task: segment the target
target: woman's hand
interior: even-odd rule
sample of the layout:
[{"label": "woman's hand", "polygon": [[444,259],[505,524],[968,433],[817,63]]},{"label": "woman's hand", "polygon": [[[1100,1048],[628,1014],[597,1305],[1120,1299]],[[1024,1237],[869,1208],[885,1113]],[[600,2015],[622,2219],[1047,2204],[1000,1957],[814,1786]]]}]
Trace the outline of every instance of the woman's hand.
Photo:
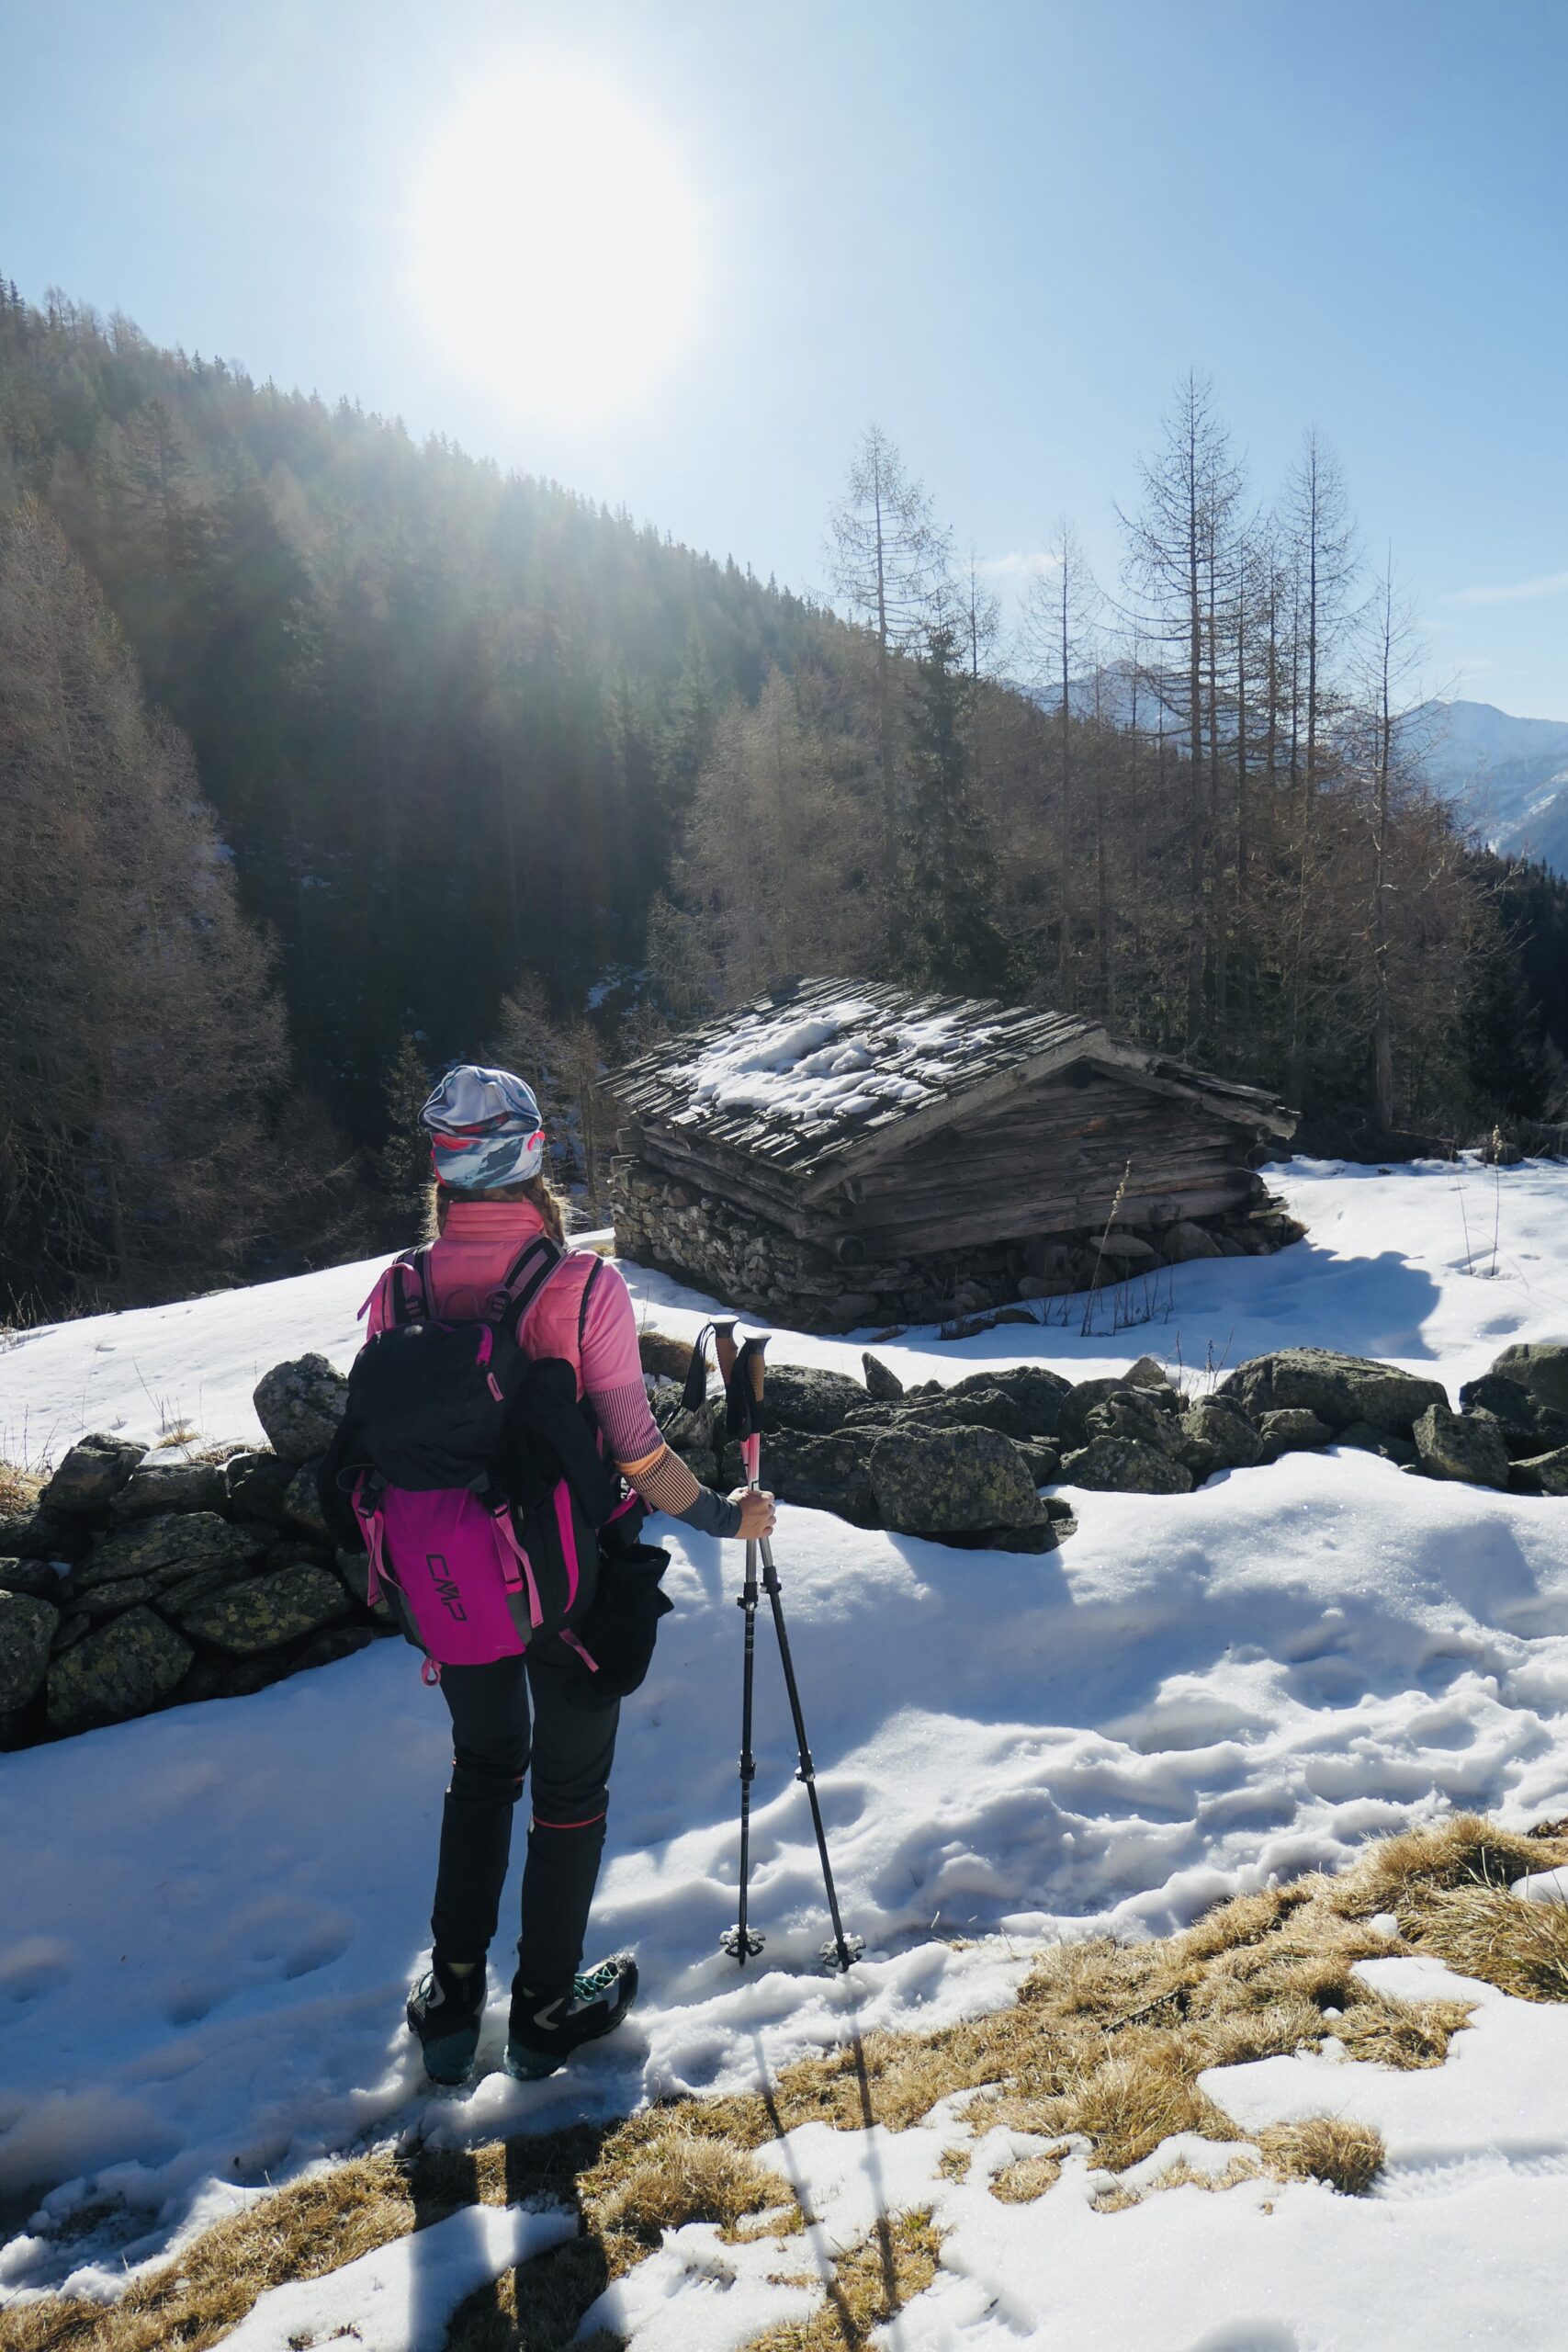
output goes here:
[{"label": "woman's hand", "polygon": [[739,1533],[741,1538],[751,1540],[771,1536],[776,1522],[775,1499],[771,1492],[756,1488],[743,1487],[734,1491],[728,1499],[740,1506],[741,1522]]}]

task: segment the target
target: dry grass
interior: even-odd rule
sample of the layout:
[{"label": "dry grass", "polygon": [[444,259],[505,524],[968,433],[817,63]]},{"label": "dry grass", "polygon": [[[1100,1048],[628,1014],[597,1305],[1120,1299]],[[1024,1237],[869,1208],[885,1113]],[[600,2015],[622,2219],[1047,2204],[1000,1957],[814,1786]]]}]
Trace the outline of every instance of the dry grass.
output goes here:
[{"label": "dry grass", "polygon": [[1281,2179],[1316,2179],[1348,2195],[1365,2194],[1382,2167],[1385,2152],[1382,2136],[1373,2127],[1344,2119],[1319,2117],[1298,2123],[1270,2127],[1260,2133],[1260,2143],[1270,2172]]},{"label": "dry grass", "polygon": [[678,2129],[666,2132],[645,2155],[625,2169],[592,2204],[592,2218],[600,2233],[628,2233],[650,2245],[658,2245],[662,2233],[695,2220],[736,2227],[747,2215],[793,2203],[792,2192],[784,2178],[761,2166],[749,2152],[725,2141]]},{"label": "dry grass", "polygon": [[1053,2186],[1060,2177],[1063,2158],[1067,2152],[1065,2145],[1052,2151],[1043,2151],[1011,2162],[992,2177],[987,2185],[990,2194],[1004,2203],[1032,2202]]},{"label": "dry grass", "polygon": [[654,1328],[645,1326],[638,1331],[638,1345],[641,1367],[644,1372],[684,1382],[691,1361],[693,1342],[676,1338]]},{"label": "dry grass", "polygon": [[19,1513],[30,1510],[35,1504],[43,1484],[41,1477],[21,1466],[0,1458],[0,1513]]},{"label": "dry grass", "polygon": [[[1407,2068],[1439,2065],[1469,2011],[1461,2002],[1394,2002],[1355,1977],[1354,1962],[1397,1950],[1429,1951],[1461,1971],[1534,1999],[1568,1999],[1568,1912],[1523,1903],[1506,1890],[1523,1872],[1568,1862],[1568,1838],[1518,1838],[1469,1816],[1370,1847],[1354,1870],[1230,1901],[1177,1937],[1130,1947],[1098,1939],[1042,1952],[1013,2007],[926,2035],[880,2033],[789,2066],[760,2095],[672,2102],[618,2123],[453,2154],[366,2157],[287,2188],[205,2233],[110,2308],[51,2299],[0,2315],[0,2352],[200,2352],[230,2331],[268,2286],[322,2274],[465,2203],[549,2196],[577,2206],[581,2234],[473,2296],[454,2318],[447,2352],[564,2352],[597,2294],[641,2260],[660,2232],[703,2219],[739,2237],[784,2233],[775,2212],[791,2194],[754,2153],[781,2133],[817,2119],[840,2129],[906,2128],[961,2090],[975,2131],[997,2122],[1058,2143],[1082,2133],[1098,2165],[1122,2169],[1180,2130],[1218,2141],[1246,2138],[1198,2087],[1204,2069],[1339,2041],[1350,2059]],[[816,2352],[860,2343],[897,2295],[918,2292],[937,2257],[928,2216],[906,2216],[844,2256],[824,2310],[805,2328],[767,2338],[762,2352]],[[1351,2193],[1367,2187],[1382,2159],[1374,2133],[1325,2119],[1259,2135],[1259,2163],[1281,2177],[1312,2177]],[[1028,2200],[1049,2188],[1064,2152],[1055,2149],[1003,2167],[990,2187],[1004,2201]],[[1241,2157],[1215,2175],[1173,2165],[1159,2185],[1226,2186],[1258,2169]],[[1377,1912],[1393,1912],[1403,1933],[1397,1945],[1369,1924]],[[1115,2189],[1101,2209],[1134,2202],[1132,2190]]]},{"label": "dry grass", "polygon": [[858,2352],[869,2344],[873,2331],[891,2319],[933,2281],[942,2243],[928,2211],[894,2215],[836,2260],[823,2306],[805,2322],[785,2324],[752,2340],[746,2352]]}]

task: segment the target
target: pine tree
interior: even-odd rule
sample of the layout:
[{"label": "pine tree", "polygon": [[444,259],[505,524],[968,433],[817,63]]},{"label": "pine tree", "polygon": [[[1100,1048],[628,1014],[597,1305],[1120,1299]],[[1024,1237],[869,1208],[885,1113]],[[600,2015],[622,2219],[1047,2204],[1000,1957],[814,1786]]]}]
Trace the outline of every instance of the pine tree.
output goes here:
[{"label": "pine tree", "polygon": [[0,1298],[119,1303],[237,1272],[254,1242],[289,1222],[291,1188],[267,1130],[269,1102],[286,1069],[286,1035],[260,945],[238,912],[231,866],[198,794],[187,745],[168,722],[148,713],[121,633],[48,513],[30,497],[0,522]]},{"label": "pine tree", "polygon": [[431,1156],[428,1137],[418,1116],[432,1090],[432,1076],[415,1035],[406,1030],[382,1080],[388,1130],[378,1162],[380,1188],[385,1204],[387,1227],[394,1246],[420,1228],[431,1181]]},{"label": "pine tree", "polygon": [[934,628],[918,662],[919,686],[911,729],[912,794],[902,896],[905,911],[902,959],[911,978],[957,991],[987,995],[1008,987],[1009,950],[990,911],[996,900],[995,875],[983,830],[970,798],[968,725],[972,681],[965,675],[952,627]]}]

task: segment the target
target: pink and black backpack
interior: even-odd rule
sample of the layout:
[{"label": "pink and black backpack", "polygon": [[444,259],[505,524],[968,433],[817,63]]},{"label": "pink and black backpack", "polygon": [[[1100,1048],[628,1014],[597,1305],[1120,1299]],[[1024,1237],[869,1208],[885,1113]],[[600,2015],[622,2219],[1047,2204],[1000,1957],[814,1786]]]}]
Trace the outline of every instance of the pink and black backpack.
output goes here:
[{"label": "pink and black backpack", "polygon": [[[434,1313],[425,1248],[393,1262],[367,1303],[370,1335],[349,1373],[343,1475],[369,1555],[368,1599],[387,1591],[409,1637],[426,1653],[425,1679],[437,1680],[442,1665],[476,1665],[519,1654],[538,1639],[558,1635],[591,1675],[598,1668],[573,1630],[594,1606],[599,1560],[598,1530],[618,1511],[619,1484],[604,1464],[571,1364],[559,1358],[530,1359],[520,1334],[526,1317],[567,1254],[543,1233],[529,1242],[487,1304],[492,1311],[484,1320],[445,1321]],[[599,1268],[597,1261],[584,1290],[584,1308]]]}]

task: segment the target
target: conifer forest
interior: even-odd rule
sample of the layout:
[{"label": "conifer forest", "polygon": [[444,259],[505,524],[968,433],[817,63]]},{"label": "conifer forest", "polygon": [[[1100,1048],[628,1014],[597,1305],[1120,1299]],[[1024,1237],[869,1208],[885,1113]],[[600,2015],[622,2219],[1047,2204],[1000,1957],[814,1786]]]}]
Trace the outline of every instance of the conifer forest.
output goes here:
[{"label": "conifer forest", "polygon": [[795,972],[866,973],[1100,1015],[1116,1031],[1288,1097],[1307,1150],[1373,1157],[1512,1138],[1539,1149],[1568,1114],[1568,883],[1489,854],[1425,779],[1440,711],[1418,684],[1419,636],[1392,560],[1366,551],[1330,445],[1309,431],[1283,483],[1256,484],[1208,382],[1149,387],[1149,427],[1114,578],[1094,579],[1066,520],[1006,628],[986,566],[966,559],[893,441],[873,426],[824,492],[823,589],[798,594],[547,481],[511,474],[388,419],[151,344],[126,319],[0,294],[0,1323],[152,1301],[303,1268],[407,1238],[424,1170],[408,1123],[434,1072],[454,1056],[504,1058],[536,1080],[588,1211],[607,1150],[595,1081],[640,1046]]}]

